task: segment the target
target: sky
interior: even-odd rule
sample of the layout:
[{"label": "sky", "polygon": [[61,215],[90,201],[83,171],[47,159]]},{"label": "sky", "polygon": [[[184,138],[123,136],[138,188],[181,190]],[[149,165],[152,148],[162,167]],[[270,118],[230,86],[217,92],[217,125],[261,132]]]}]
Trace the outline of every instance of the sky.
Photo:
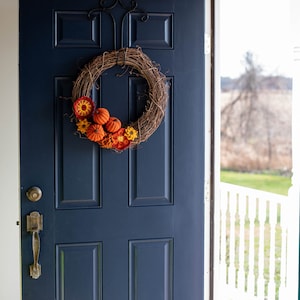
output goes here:
[{"label": "sky", "polygon": [[220,4],[220,75],[234,78],[239,76],[243,72],[244,68],[242,63],[244,55],[248,51],[253,53],[257,63],[262,67],[265,75],[278,75],[291,76],[292,47],[290,0],[219,0]]}]

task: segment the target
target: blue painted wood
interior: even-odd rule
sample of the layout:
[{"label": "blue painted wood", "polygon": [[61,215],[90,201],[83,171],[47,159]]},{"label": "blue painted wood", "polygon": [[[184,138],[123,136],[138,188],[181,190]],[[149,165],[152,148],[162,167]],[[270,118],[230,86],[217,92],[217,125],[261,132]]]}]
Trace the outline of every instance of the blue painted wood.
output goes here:
[{"label": "blue painted wood", "polygon": [[[169,108],[164,122],[154,135],[137,149],[118,154],[100,149],[88,141],[74,136],[75,126],[69,122],[70,102],[61,98],[71,96],[72,83],[82,66],[93,57],[113,48],[112,26],[108,16],[98,13],[94,22],[83,17],[86,12],[97,5],[98,1],[61,0],[47,1],[42,4],[36,0],[20,0],[20,98],[21,138],[22,232],[23,300],[95,300],[151,299],[198,300],[203,299],[204,247],[203,243],[204,225],[203,192],[204,164],[204,57],[203,51],[204,21],[204,1],[194,0],[186,2],[179,0],[154,1],[150,0],[138,0],[139,6],[150,13],[148,23],[140,23],[134,13],[125,23],[124,46],[141,43],[144,50],[154,61],[158,62],[171,83]],[[133,119],[143,108],[143,83],[128,74],[117,78],[116,74],[125,71],[114,67],[99,79],[101,90],[94,89],[92,97],[98,104],[106,107],[125,122]],[[33,261],[31,249],[31,237],[25,227],[26,214],[36,210],[44,215],[44,229],[41,233],[41,245],[40,262],[42,266],[42,275],[37,281],[30,278],[28,268]],[[28,202],[24,192],[32,185],[39,185],[43,191],[43,198],[37,203]],[[119,17],[122,11],[119,6],[114,13]]]},{"label": "blue painted wood", "polygon": [[[169,104],[166,111],[165,117],[161,125],[151,138],[152,143],[145,143],[141,145],[134,151],[130,151],[129,155],[129,206],[136,206],[163,205],[169,205],[173,204],[173,153],[171,145],[173,144],[173,134],[172,130],[173,126],[173,95],[170,88],[169,93]],[[142,96],[147,88],[146,81],[136,77],[130,78],[129,89],[131,92],[129,96],[130,110],[132,113],[129,119],[134,120],[143,112],[147,99]],[[136,95],[141,95],[140,99],[136,100]],[[170,87],[172,87],[172,80],[169,79]],[[153,161],[152,157],[155,157],[155,161]]]},{"label": "blue painted wood", "polygon": [[156,299],[159,300],[169,300],[173,299],[173,253],[174,247],[172,239],[159,239],[155,240],[145,240],[129,241],[129,300],[141,299],[148,300]]},{"label": "blue painted wood", "polygon": [[143,48],[156,49],[167,49],[171,50],[173,47],[173,13],[164,14],[166,13],[148,13],[148,22],[140,22],[140,13],[132,13],[130,16],[129,41],[129,46],[134,47],[138,46]]},{"label": "blue painted wood", "polygon": [[101,299],[102,287],[102,275],[103,271],[102,266],[102,243],[85,243],[83,244],[61,244],[56,246],[56,279],[57,299],[71,299],[75,300],[88,299],[96,300]]}]

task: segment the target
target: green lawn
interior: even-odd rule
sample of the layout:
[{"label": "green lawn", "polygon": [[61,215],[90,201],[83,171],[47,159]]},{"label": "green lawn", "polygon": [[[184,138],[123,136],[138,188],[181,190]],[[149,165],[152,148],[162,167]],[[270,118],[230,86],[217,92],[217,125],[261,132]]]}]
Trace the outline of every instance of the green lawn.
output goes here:
[{"label": "green lawn", "polygon": [[291,179],[288,177],[278,175],[266,174],[244,173],[229,171],[221,170],[221,181],[224,182],[234,184],[251,188],[265,191],[283,195],[287,195],[289,188],[291,184]]}]

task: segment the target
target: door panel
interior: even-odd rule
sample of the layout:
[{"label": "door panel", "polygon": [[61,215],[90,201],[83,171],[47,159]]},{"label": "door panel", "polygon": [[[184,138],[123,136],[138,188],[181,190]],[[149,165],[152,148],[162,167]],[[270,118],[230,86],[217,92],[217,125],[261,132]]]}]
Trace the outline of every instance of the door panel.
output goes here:
[{"label": "door panel", "polygon": [[102,289],[102,274],[103,270],[102,265],[102,243],[96,243],[74,244],[62,244],[56,246],[56,275],[57,299],[101,299]]},{"label": "door panel", "polygon": [[[130,151],[129,156],[129,206],[170,205],[173,203],[173,152],[171,147],[173,140],[172,130],[173,126],[173,114],[172,94],[169,90],[169,103],[166,111],[164,120],[158,129],[152,137],[152,143],[145,143],[140,145],[136,151]],[[131,117],[132,120],[136,119],[143,111],[146,104],[144,98],[137,101],[138,95],[142,95],[147,88],[145,81],[138,78],[129,78],[129,109],[134,112]],[[172,81],[169,77],[168,83],[172,88]]]},{"label": "door panel", "polygon": [[[56,209],[93,208],[100,208],[102,199],[100,195],[102,188],[100,172],[100,163],[101,155],[99,155],[99,150],[97,146],[82,139],[78,139],[78,135],[71,134],[74,132],[74,123],[71,123],[72,110],[70,106],[70,100],[66,100],[71,96],[72,86],[73,79],[65,77],[55,77],[55,94],[57,101],[55,109],[55,118],[56,122],[55,133],[55,177],[56,183],[55,187],[56,203]],[[93,96],[94,99],[99,98],[94,91]],[[81,156],[84,152],[84,158]]]},{"label": "door panel", "polygon": [[[172,299],[173,289],[173,239],[158,239],[156,240],[145,240],[129,241],[129,300],[140,299]],[[149,278],[149,274],[151,274],[151,278]]]},{"label": "door panel", "polygon": [[149,20],[146,22],[140,22],[140,14],[131,13],[129,19],[129,47],[140,47],[150,49],[164,49],[169,50],[173,49],[173,13],[148,13]]},{"label": "door panel", "polygon": [[[21,148],[22,219],[24,225],[29,212],[38,211],[44,216],[44,229],[40,232],[41,246],[39,261],[42,266],[42,275],[36,281],[29,276],[29,266],[33,261],[31,236],[22,225],[23,300],[95,300],[140,300],[203,299],[203,242],[204,226],[203,222],[204,134],[204,56],[203,52],[204,20],[204,2],[196,0],[189,1],[188,5],[178,0],[153,1],[147,0],[138,1],[138,6],[148,13],[148,21],[141,22],[142,13],[132,12],[126,17],[122,34],[120,29],[123,10],[118,4],[113,12],[117,29],[115,38],[111,18],[106,14],[97,12],[92,20],[87,19],[87,11],[98,6],[98,1],[81,1],[59,0],[45,2],[42,6],[38,0],[20,0],[20,80]],[[114,48],[114,42],[119,46],[141,47],[150,58],[160,64],[161,71],[167,75],[169,87],[169,102],[165,117],[161,125],[148,141],[131,150],[119,154],[102,149],[75,134],[75,125],[72,121],[71,97],[72,85],[81,67],[92,58]],[[145,80],[119,68],[113,68],[102,74],[90,95],[98,106],[104,106],[126,123],[135,120],[143,112],[147,99],[147,84]],[[37,184],[43,191],[43,199],[34,203],[27,200],[25,193],[28,188]]]}]

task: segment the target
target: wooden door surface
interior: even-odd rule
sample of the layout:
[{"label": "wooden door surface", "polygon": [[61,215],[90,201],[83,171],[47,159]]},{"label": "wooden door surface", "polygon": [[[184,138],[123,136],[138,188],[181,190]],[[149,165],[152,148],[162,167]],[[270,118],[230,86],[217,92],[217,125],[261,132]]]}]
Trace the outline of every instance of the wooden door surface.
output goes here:
[{"label": "wooden door surface", "polygon": [[[204,254],[204,75],[204,1],[158,0],[137,0],[137,8],[126,15],[122,26],[121,18],[125,12],[121,4],[131,7],[136,1],[99,1],[106,6],[117,5],[109,12],[95,11],[91,20],[86,16],[90,10],[99,7],[99,2],[92,0],[56,0],[50,1],[20,0],[20,102],[21,134],[22,242],[22,270],[23,300],[172,300],[203,300]],[[71,120],[72,106],[70,99],[74,81],[83,66],[94,57],[119,47],[138,47],[160,66],[160,71],[167,76],[169,101],[164,120],[158,129],[147,141],[136,148],[119,153],[103,149],[94,143],[75,134],[76,126]],[[98,79],[91,96],[97,105],[105,107],[124,122],[132,121],[140,116],[147,100],[147,85],[144,79],[121,68],[111,68]],[[32,212],[43,214],[43,226],[38,235],[27,231],[26,218]],[[40,251],[35,258],[41,266],[41,275],[37,280],[30,277],[29,266],[34,263],[32,239],[37,246],[38,236],[40,241]],[[31,186],[38,186],[42,192],[42,198],[36,202],[28,200],[26,193]],[[140,20],[146,13],[147,21]]]}]

